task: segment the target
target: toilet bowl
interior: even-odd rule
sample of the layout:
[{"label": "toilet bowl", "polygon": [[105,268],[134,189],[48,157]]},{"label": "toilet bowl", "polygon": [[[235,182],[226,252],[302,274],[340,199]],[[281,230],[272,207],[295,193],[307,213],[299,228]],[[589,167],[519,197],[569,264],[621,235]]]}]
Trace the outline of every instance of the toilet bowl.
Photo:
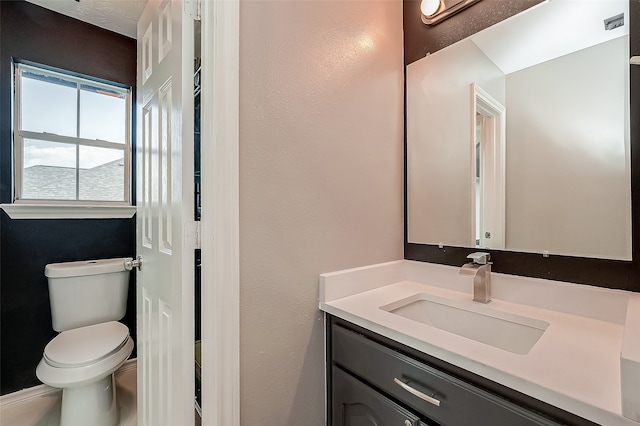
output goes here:
[{"label": "toilet bowl", "polygon": [[48,277],[53,329],[61,332],[45,346],[42,359],[36,369],[36,376],[45,384],[62,389],[60,426],[116,426],[118,422],[118,410],[114,376],[114,372],[129,358],[134,346],[128,327],[117,321],[123,318],[126,306],[129,272],[125,266],[127,259],[104,259],[53,264],[46,266],[44,274]]},{"label": "toilet bowl", "polygon": [[114,372],[127,360],[133,349],[133,343],[127,327],[120,323],[113,321],[65,331],[56,336],[45,348],[44,355],[36,370],[37,377],[45,384],[63,389],[62,408],[60,426],[115,426],[118,421],[118,415],[115,392]]}]

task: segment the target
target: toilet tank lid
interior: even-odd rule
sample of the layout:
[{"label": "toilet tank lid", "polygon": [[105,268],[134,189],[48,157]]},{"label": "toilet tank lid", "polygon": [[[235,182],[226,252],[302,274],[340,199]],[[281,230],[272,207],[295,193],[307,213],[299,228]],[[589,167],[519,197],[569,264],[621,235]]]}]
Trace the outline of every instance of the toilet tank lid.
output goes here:
[{"label": "toilet tank lid", "polygon": [[124,258],[117,258],[113,259],[107,259],[91,260],[68,262],[49,264],[45,265],[45,276],[52,278],[58,278],[104,274],[123,271],[125,270],[124,263]]}]

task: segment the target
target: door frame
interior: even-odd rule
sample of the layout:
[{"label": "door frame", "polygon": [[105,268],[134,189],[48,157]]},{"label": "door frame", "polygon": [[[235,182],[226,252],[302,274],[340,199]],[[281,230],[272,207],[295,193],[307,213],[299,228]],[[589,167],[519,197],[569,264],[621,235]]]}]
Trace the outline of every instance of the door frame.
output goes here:
[{"label": "door frame", "polygon": [[[476,196],[476,187],[475,172],[472,172],[471,208],[472,240],[472,247],[476,247],[476,229],[477,225],[483,225],[482,232],[487,229],[491,229],[491,240],[487,239],[481,234],[479,247],[505,250],[505,222],[506,190],[505,180],[506,168],[506,107],[476,84],[471,82],[471,109],[470,113],[471,129],[471,166],[470,170],[474,171],[476,166],[476,113],[481,114],[484,118],[484,124],[482,134],[482,150],[484,154],[480,159],[481,178],[480,201]],[[481,224],[476,224],[476,209],[479,202],[481,211],[480,217]]]},{"label": "door frame", "polygon": [[201,142],[202,214],[201,219],[202,307],[202,425],[207,426],[239,426],[240,422],[239,255],[239,0],[212,1],[202,0],[201,5],[202,32],[201,111]]}]

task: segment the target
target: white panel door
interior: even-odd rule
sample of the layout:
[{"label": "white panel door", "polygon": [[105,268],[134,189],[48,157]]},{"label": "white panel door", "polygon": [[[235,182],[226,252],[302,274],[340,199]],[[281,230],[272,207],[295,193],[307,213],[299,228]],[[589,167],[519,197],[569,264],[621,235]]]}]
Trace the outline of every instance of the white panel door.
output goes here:
[{"label": "white panel door", "polygon": [[194,252],[184,230],[193,219],[193,66],[194,62],[193,21],[185,15],[182,0],[149,0],[138,25],[137,130],[136,151],[137,166],[137,250],[143,260],[142,269],[137,273],[138,375],[138,426],[189,426],[194,420]]}]

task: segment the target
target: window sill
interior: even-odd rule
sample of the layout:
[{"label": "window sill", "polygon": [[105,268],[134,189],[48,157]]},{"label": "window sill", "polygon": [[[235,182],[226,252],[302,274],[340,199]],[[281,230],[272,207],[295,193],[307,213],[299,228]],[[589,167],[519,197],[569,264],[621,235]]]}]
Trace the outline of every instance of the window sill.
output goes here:
[{"label": "window sill", "polygon": [[0,208],[5,211],[11,219],[100,219],[123,218],[132,218],[136,211],[136,206],[113,206],[91,205],[67,205],[45,204],[1,204]]}]

